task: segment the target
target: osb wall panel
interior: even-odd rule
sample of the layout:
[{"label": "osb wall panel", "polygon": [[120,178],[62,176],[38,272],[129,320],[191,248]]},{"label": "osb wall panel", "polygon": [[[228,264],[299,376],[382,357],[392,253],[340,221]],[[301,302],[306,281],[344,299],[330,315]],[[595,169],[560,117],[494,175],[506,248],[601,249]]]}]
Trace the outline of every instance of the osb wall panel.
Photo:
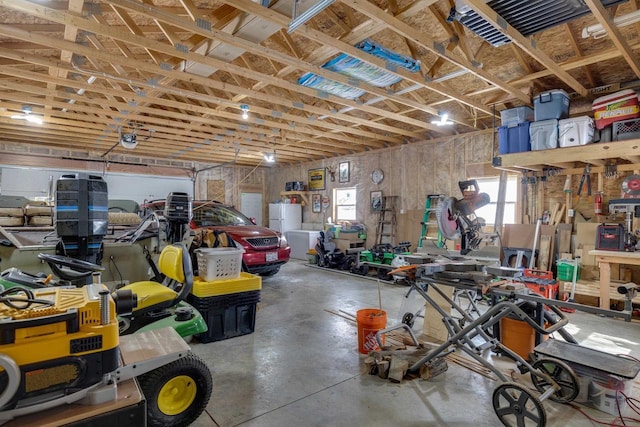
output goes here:
[{"label": "osb wall panel", "polygon": [[[358,202],[357,215],[358,220],[366,225],[368,232],[367,247],[374,243],[378,214],[370,210],[370,191],[382,191],[383,196],[399,196],[399,208],[397,213],[398,233],[396,241],[409,240],[416,246],[419,235],[420,225],[427,195],[432,194],[442,194],[461,197],[457,182],[472,177],[467,175],[468,166],[491,162],[495,150],[493,137],[490,131],[462,137],[453,137],[434,142],[418,143],[380,150],[374,152],[336,158],[290,166],[265,168],[267,172],[267,185],[266,200],[278,201],[287,181],[303,181],[308,184],[308,170],[318,168],[336,168],[340,162],[350,161],[350,180],[346,183],[339,183],[337,174],[334,183],[327,172],[326,189],[309,193],[329,196],[333,205],[333,190],[337,188],[355,188]],[[303,207],[303,222],[322,224],[328,221],[331,212],[313,213],[310,206]],[[376,168],[381,168],[386,176],[379,186],[370,181],[370,174]]]}]

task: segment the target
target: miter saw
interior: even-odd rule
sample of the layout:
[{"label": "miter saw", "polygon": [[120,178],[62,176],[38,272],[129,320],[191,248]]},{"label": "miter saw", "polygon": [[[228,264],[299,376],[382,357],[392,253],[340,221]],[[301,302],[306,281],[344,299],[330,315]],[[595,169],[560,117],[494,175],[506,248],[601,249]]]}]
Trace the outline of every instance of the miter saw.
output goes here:
[{"label": "miter saw", "polygon": [[486,205],[490,202],[490,196],[486,193],[480,193],[477,180],[468,180],[466,181],[460,181],[458,184],[463,196],[462,200],[451,197],[446,198],[440,203],[436,212],[437,223],[440,231],[446,239],[456,240],[461,239],[461,248],[460,253],[464,255],[477,248],[482,240],[481,232],[485,221],[475,215],[476,210]]}]

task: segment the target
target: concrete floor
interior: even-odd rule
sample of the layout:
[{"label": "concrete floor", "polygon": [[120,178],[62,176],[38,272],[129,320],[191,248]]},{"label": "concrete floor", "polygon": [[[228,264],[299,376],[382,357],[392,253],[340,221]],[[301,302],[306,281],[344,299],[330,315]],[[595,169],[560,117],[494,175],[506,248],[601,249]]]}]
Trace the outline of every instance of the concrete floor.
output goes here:
[{"label": "concrete floor", "polygon": [[[357,352],[357,324],[324,309],[355,314],[360,308],[378,307],[378,287],[375,281],[311,267],[300,261],[290,261],[276,276],[264,279],[254,333],[208,344],[192,343],[192,349],[206,361],[212,373],[215,388],[206,410],[193,425],[198,427],[211,426],[391,426],[495,426],[500,424],[493,410],[490,397],[498,383],[451,362],[448,371],[428,381],[416,380],[395,384],[366,373],[363,362],[365,356]],[[569,330],[581,344],[602,349],[612,353],[630,354],[640,358],[640,325],[584,313],[570,314]],[[543,405],[546,410],[548,426],[597,426],[575,409],[546,400]],[[382,308],[388,313],[388,325],[394,324],[407,287],[388,283],[381,283]],[[602,412],[580,406],[586,413],[598,420],[609,423],[615,418]],[[495,356],[496,363],[507,373],[514,367],[514,363]],[[640,398],[640,390],[635,386],[632,392],[634,398]]]}]

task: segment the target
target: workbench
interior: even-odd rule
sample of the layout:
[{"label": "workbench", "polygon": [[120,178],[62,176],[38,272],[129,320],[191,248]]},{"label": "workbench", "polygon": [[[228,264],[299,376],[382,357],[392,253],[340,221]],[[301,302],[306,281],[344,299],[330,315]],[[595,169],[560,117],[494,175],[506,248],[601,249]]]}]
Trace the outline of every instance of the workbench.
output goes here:
[{"label": "workbench", "polygon": [[595,256],[595,260],[599,267],[600,272],[599,283],[600,300],[599,307],[606,309],[610,309],[610,293],[611,271],[611,264],[640,265],[640,252],[626,252],[618,251],[596,250],[590,250],[589,255]]}]

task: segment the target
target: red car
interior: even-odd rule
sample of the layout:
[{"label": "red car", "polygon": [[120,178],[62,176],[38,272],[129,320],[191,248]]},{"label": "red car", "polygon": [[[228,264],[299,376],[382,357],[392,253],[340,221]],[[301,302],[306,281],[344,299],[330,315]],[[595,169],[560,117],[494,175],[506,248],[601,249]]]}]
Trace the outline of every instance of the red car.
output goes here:
[{"label": "red car", "polygon": [[[192,201],[192,219],[190,225],[192,229],[203,228],[218,230],[227,232],[238,246],[244,247],[243,260],[243,271],[264,276],[270,276],[276,274],[282,265],[288,262],[291,250],[284,236],[279,233],[266,227],[260,226],[233,207],[219,202],[211,201]],[[143,206],[146,212],[153,211],[161,215],[164,210],[165,200],[150,202]]]}]

